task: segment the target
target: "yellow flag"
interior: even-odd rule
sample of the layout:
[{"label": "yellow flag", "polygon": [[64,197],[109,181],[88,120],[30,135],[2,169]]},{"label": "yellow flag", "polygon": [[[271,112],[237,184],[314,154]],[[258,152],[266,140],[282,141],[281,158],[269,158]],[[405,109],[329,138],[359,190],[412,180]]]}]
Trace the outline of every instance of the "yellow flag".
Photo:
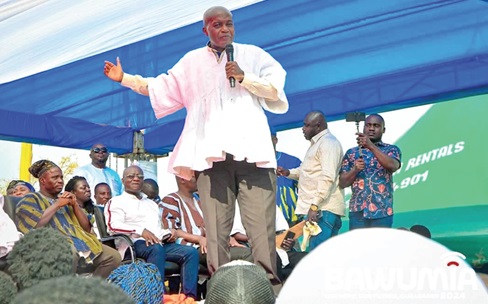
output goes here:
[{"label": "yellow flag", "polygon": [[28,170],[28,169],[31,165],[32,159],[32,144],[28,143],[22,143],[21,146],[20,170],[19,175],[19,179],[28,182],[30,182],[30,174]]}]

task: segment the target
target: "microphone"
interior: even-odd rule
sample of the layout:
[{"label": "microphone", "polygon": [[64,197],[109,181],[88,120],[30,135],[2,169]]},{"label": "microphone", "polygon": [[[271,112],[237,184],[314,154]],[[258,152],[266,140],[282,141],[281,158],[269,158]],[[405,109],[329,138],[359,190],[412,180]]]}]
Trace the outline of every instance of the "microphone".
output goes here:
[{"label": "microphone", "polygon": [[[227,57],[227,61],[234,61],[234,49],[232,44],[229,44],[225,46],[225,50]],[[230,77],[229,79],[230,87],[233,88],[235,87],[235,79],[234,77]]]}]

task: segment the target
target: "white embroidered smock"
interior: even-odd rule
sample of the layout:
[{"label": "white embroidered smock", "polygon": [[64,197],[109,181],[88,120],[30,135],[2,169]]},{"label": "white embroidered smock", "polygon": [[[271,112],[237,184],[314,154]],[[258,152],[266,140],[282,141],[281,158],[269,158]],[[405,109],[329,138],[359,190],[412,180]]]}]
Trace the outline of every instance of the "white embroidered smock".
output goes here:
[{"label": "white embroidered smock", "polygon": [[190,180],[193,170],[202,171],[212,167],[213,162],[225,160],[226,153],[233,155],[236,161],[245,160],[262,168],[276,168],[276,161],[265,110],[279,114],[285,113],[288,109],[288,103],[284,90],[286,72],[279,63],[263,50],[256,46],[234,43],[234,59],[245,74],[242,83],[236,82],[235,87],[231,88],[225,72],[226,56],[224,52],[217,59],[214,51],[208,46],[188,52],[167,74],[162,74],[155,78],[144,78],[125,73],[121,84],[141,94],[149,95],[156,117],[160,118],[186,107],[187,113],[184,128],[170,158],[168,172]]}]

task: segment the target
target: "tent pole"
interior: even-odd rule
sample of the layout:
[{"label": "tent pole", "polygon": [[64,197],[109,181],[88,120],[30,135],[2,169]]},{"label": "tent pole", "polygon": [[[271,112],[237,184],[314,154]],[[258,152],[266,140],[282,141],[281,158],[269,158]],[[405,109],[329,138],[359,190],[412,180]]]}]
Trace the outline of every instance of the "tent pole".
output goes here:
[{"label": "tent pole", "polygon": [[30,182],[30,181],[31,176],[28,170],[31,164],[32,160],[32,144],[28,143],[21,143],[21,149],[20,166],[19,179],[25,181]]}]

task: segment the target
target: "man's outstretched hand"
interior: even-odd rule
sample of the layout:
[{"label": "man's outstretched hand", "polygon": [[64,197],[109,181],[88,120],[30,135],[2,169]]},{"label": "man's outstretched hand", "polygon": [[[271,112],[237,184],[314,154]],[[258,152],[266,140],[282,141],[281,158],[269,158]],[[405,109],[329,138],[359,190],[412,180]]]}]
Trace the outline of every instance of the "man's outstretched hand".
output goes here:
[{"label": "man's outstretched hand", "polygon": [[110,79],[117,82],[121,82],[124,74],[120,60],[118,56],[116,59],[117,64],[115,66],[113,63],[109,61],[105,61],[104,70],[104,74]]}]

